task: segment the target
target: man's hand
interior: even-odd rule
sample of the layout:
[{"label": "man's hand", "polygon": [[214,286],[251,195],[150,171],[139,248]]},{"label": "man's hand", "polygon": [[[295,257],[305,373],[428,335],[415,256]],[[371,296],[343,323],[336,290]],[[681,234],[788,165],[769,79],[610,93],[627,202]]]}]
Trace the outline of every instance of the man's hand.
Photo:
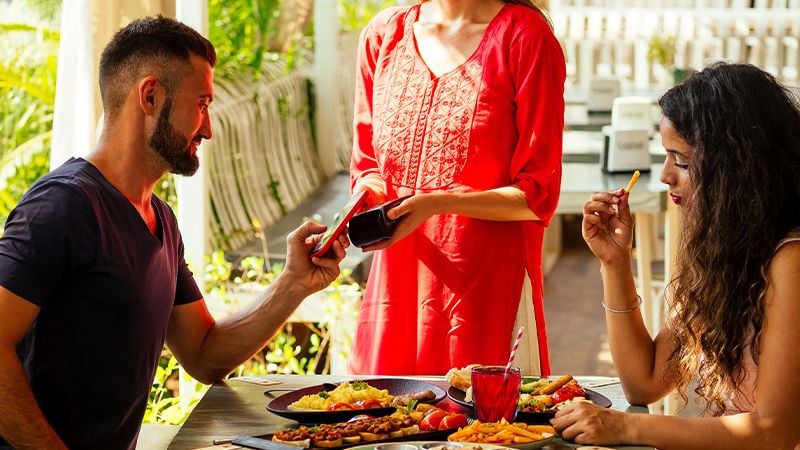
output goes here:
[{"label": "man's hand", "polygon": [[345,250],[350,244],[344,232],[331,246],[334,257],[310,257],[309,253],[316,243],[322,238],[322,234],[328,227],[318,224],[308,221],[287,236],[287,259],[284,274],[309,294],[324,288],[337,278],[340,272],[339,264],[346,254]]},{"label": "man's hand", "polygon": [[386,194],[382,187],[377,183],[370,181],[363,181],[355,186],[353,189],[353,198],[361,191],[367,191],[367,197],[364,203],[364,210],[386,202]]}]

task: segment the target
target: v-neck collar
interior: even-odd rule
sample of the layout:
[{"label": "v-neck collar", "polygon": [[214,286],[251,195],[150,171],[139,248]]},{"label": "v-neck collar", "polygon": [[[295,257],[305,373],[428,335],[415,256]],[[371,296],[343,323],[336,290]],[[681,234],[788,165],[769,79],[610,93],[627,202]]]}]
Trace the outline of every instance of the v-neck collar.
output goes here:
[{"label": "v-neck collar", "polygon": [[129,208],[130,213],[135,215],[146,233],[154,239],[158,241],[159,246],[163,246],[164,222],[161,211],[157,204],[155,197],[151,195],[150,203],[156,214],[156,233],[153,234],[144,220],[131,202],[111,183],[107,179],[97,167],[89,161],[83,158],[73,158],[85,164],[88,169],[88,174],[98,182],[106,186],[114,195],[118,196],[118,200],[126,205],[126,208]]},{"label": "v-neck collar", "polygon": [[426,70],[431,80],[435,81],[448,76],[461,70],[481,54],[484,46],[493,32],[499,17],[504,14],[510,4],[506,2],[490,21],[484,31],[480,41],[473,52],[460,64],[448,71],[437,76],[431,69],[419,50],[418,42],[414,30],[414,24],[418,22],[420,15],[421,2],[412,7],[413,17],[410,14],[406,16],[405,23],[406,33],[409,37],[412,50],[416,59]]}]

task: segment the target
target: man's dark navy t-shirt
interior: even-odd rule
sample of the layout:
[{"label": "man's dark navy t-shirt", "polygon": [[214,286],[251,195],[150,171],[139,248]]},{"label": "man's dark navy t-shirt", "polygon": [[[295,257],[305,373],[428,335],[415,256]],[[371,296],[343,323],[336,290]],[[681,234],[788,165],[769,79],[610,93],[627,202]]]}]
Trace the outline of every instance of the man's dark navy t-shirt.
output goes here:
[{"label": "man's dark navy t-shirt", "polygon": [[176,219],[169,206],[154,196],[153,205],[159,219],[159,237],[153,235],[131,203],[90,163],[82,159],[71,159],[61,167],[37,181],[10,215],[0,242],[0,285],[41,308],[36,321],[18,350],[34,395],[48,421],[70,448],[124,449],[134,447],[145,409],[156,366],[164,344],[169,317],[173,306],[199,300],[201,295],[184,260],[184,250]]}]

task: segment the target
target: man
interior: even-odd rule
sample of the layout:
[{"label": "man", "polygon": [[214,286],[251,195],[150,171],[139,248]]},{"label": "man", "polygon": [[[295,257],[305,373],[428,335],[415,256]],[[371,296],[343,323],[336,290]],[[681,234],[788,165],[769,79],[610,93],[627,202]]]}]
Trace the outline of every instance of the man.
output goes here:
[{"label": "man", "polygon": [[87,159],[72,159],[37,182],[10,215],[0,245],[0,435],[15,448],[134,448],[159,355],[165,342],[186,370],[205,384],[220,379],[262,347],[307,295],[326,286],[338,275],[347,242],[345,237],[334,243],[334,258],[309,258],[307,254],[325,227],[308,222],[289,235],[286,269],[248,309],[218,322],[212,318],[184,260],[181,236],[172,210],[152,193],[154,185],[166,171],[190,176],[198,169],[197,146],[212,135],[208,109],[213,99],[213,68],[216,58],[213,45],[192,29],[172,19],[161,17],[137,20],[118,32],[102,53],[99,78],[105,117],[100,143]]}]

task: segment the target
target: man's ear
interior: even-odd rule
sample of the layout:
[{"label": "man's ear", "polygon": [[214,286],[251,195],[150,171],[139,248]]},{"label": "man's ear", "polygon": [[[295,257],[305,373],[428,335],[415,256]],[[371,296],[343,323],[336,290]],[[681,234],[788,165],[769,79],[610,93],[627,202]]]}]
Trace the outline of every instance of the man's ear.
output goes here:
[{"label": "man's ear", "polygon": [[154,115],[158,110],[157,106],[160,102],[160,95],[163,90],[163,88],[154,76],[148,76],[143,78],[138,85],[138,97],[139,105],[146,115]]}]

